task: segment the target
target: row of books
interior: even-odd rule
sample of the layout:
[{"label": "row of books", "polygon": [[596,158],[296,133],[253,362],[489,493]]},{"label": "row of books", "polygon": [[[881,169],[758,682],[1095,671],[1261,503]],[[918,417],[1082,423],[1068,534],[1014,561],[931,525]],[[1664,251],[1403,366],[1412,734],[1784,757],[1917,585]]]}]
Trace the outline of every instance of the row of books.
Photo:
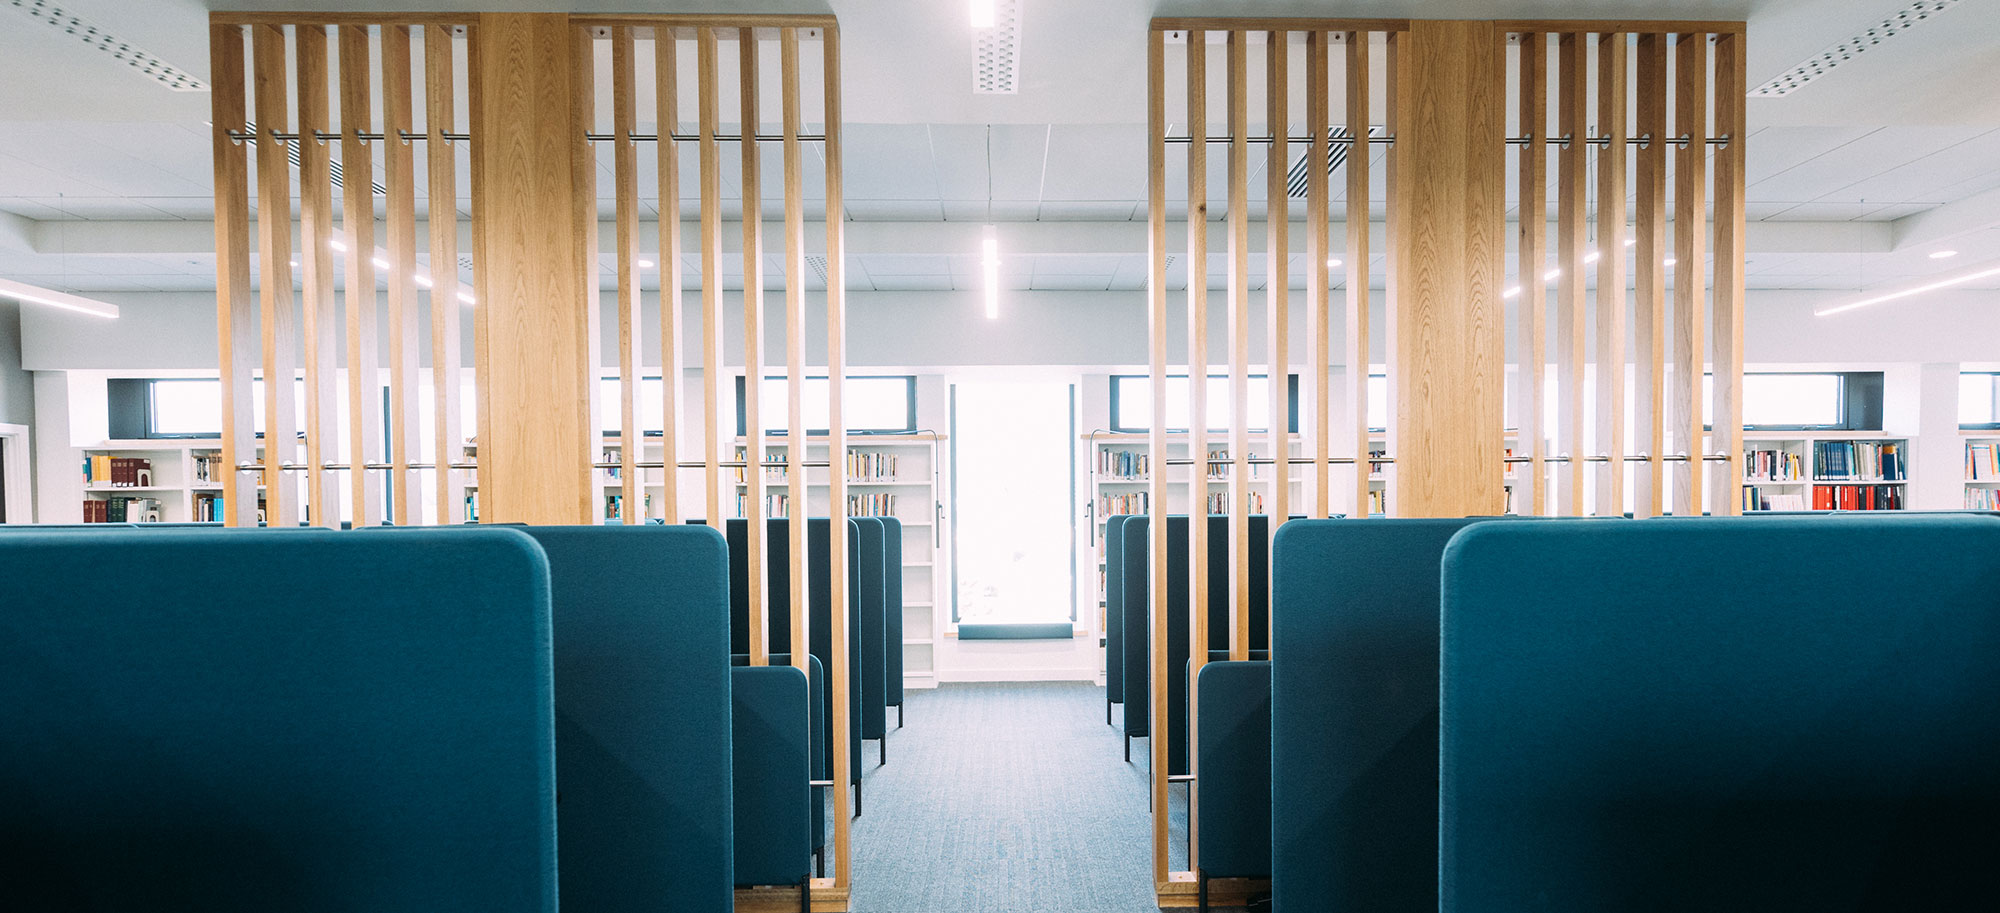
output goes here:
[{"label": "row of books", "polygon": [[82,466],[83,481],[87,487],[144,487],[153,485],[152,463],[149,459],[132,457],[116,457],[106,454],[85,454]]},{"label": "row of books", "polygon": [[467,490],[464,497],[464,519],[469,522],[478,522],[478,490]]},{"label": "row of books", "polygon": [[1117,451],[1105,450],[1099,452],[1096,475],[1101,478],[1109,478],[1133,480],[1148,478],[1150,472],[1150,462],[1148,454],[1130,451]]},{"label": "row of books", "polygon": [[1795,491],[1764,489],[1747,485],[1742,487],[1742,508],[1743,512],[1768,511],[1802,511],[1807,509],[1804,495]]},{"label": "row of books", "polygon": [[102,499],[88,499],[83,502],[83,523],[161,522],[163,518],[161,503],[158,499],[141,497],[116,496]]},{"label": "row of books", "polygon": [[[769,493],[764,496],[764,516],[768,518],[784,518],[789,516],[789,496],[782,493]],[[736,497],[736,512],[739,517],[749,517],[748,508],[749,501],[746,493],[738,493]]]},{"label": "row of books", "polygon": [[892,517],[896,515],[895,509],[896,495],[887,493],[874,493],[870,494],[851,494],[847,496],[847,515],[866,517]]},{"label": "row of books", "polygon": [[[1213,462],[1220,460],[1225,461],[1232,458],[1226,449],[1208,451],[1207,478],[1211,480],[1228,480],[1233,464]],[[1250,479],[1255,480],[1265,477],[1270,466],[1252,464],[1250,468]],[[1259,459],[1254,451],[1249,453],[1247,458],[1251,460]]]},{"label": "row of books", "polygon": [[1966,445],[1966,480],[1985,481],[2000,479],[2000,445],[1992,442],[1973,442]]},{"label": "row of books", "polygon": [[1372,515],[1377,514],[1386,515],[1386,491],[1374,490],[1369,492],[1369,500],[1368,513]]},{"label": "row of books", "polygon": [[215,494],[196,494],[193,499],[191,519],[195,522],[223,522],[225,501],[221,495]]},{"label": "row of books", "polygon": [[194,482],[198,484],[220,484],[223,480],[223,466],[220,452],[205,452],[192,454]]},{"label": "row of books", "polygon": [[1901,443],[1860,441],[1814,441],[1814,480],[1899,481],[1907,478]]},{"label": "row of books", "polygon": [[1965,493],[1965,508],[1975,510],[2000,510],[2000,489],[1967,489]]},{"label": "row of books", "polygon": [[[608,492],[604,496],[604,519],[618,519],[625,522],[636,522],[644,519],[643,516],[629,520],[624,515],[624,494]],[[469,494],[467,500],[467,509],[468,519],[476,519],[476,496]],[[649,492],[644,497],[642,503],[647,515],[651,514],[652,496]]]},{"label": "row of books", "polygon": [[847,454],[846,465],[847,479],[851,481],[893,481],[899,478],[897,466],[897,454],[862,451],[851,451]]},{"label": "row of books", "polygon": [[1745,475],[1747,479],[1754,481],[1796,481],[1805,479],[1803,461],[1801,455],[1782,450],[1746,450],[1744,456]]},{"label": "row of books", "polygon": [[1904,486],[1859,485],[1815,485],[1813,489],[1811,510],[1900,510],[1904,508]]},{"label": "row of books", "polygon": [[[1226,515],[1230,513],[1231,499],[1228,492],[1218,492],[1206,495],[1206,513],[1213,515]],[[1264,497],[1261,492],[1253,490],[1248,492],[1249,513],[1253,515],[1265,513]]]},{"label": "row of books", "polygon": [[1143,492],[1101,496],[1099,500],[1099,517],[1145,514],[1149,511],[1149,493]]}]

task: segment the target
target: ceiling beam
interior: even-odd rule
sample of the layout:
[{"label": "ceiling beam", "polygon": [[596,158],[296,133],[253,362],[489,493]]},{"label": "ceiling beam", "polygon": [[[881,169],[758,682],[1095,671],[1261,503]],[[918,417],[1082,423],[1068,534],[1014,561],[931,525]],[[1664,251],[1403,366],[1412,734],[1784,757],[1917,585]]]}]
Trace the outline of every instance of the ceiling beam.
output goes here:
[{"label": "ceiling beam", "polygon": [[1967,234],[2000,226],[2000,187],[1973,195],[1960,200],[1889,222],[1893,236],[1893,249],[1900,250],[1932,244]]}]

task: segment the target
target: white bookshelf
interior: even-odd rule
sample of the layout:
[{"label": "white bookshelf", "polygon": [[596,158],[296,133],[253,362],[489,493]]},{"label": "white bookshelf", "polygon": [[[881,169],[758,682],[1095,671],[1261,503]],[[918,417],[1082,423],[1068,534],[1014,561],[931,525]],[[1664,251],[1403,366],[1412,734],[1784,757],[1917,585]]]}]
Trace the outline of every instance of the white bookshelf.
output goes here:
[{"label": "white bookshelf", "polygon": [[2000,431],[1963,431],[1964,467],[1964,483],[1963,506],[1967,509],[2000,510],[2000,471],[1996,471],[1994,461],[2000,452]]},{"label": "white bookshelf", "polygon": [[[199,499],[220,498],[222,489],[219,438],[111,440],[76,449],[74,466],[83,500],[106,501],[120,497],[142,498],[158,502],[157,522],[189,522],[207,518],[194,516]],[[147,460],[150,464],[150,485],[114,484],[106,478],[84,479],[84,462],[95,456]],[[80,501],[45,511],[44,522],[84,523],[84,507]],[[212,458],[207,477],[198,469],[198,457]],[[145,522],[135,517],[125,522]]]},{"label": "white bookshelf", "polygon": [[[1835,431],[1827,432],[1804,432],[1748,433],[1744,434],[1745,470],[1741,483],[1744,512],[1775,510],[1813,510],[1815,489],[1821,487],[1865,486],[1896,490],[1902,499],[1900,507],[1875,509],[1909,509],[1910,438],[1867,432]],[[1868,472],[1833,474],[1818,459],[1820,444],[1853,444],[1876,451],[1894,447],[1901,467],[1887,474]],[[1796,463],[1796,471],[1761,472],[1755,456],[1759,453],[1771,453],[1791,457]],[[1783,461],[1770,461],[1782,468]]]}]

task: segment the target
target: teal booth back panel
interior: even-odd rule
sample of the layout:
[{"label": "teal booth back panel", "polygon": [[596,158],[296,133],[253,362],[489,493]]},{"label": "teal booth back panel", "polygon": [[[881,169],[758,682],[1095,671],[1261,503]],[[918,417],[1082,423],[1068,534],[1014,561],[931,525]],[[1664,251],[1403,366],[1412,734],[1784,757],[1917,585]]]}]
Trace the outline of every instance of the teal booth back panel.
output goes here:
[{"label": "teal booth back panel", "polygon": [[[550,568],[553,618],[561,896],[566,906],[584,909],[639,909],[671,896],[678,910],[727,911],[733,907],[731,864],[731,695],[727,550],[722,535],[704,526],[520,526],[543,546]],[[804,728],[805,682],[800,675],[797,713]]]},{"label": "teal booth back panel", "polygon": [[0,635],[0,908],[19,910],[555,911],[558,900],[549,574],[541,547],[520,531],[461,528],[424,537],[183,530],[170,535],[14,533],[0,539],[0,578],[7,588]]},{"label": "teal booth back panel", "polygon": [[1124,629],[1124,611],[1125,527],[1128,516],[1112,516],[1107,518],[1103,534],[1106,653],[1106,687],[1109,703],[1122,703],[1124,699],[1125,634]]},{"label": "teal booth back panel", "polygon": [[733,747],[735,755],[734,797],[736,820],[734,837],[735,883],[742,885],[797,885],[810,874],[812,843],[808,832],[813,820],[809,803],[816,792],[808,784],[811,767],[808,676],[793,666],[778,665],[731,669],[734,710]]},{"label": "teal booth back panel", "polygon": [[1985,516],[1872,519],[1688,519],[1670,523],[1563,521],[1479,525],[1452,540],[1443,562],[1443,690],[1440,854],[1442,910],[1944,910],[1990,908],[2000,891],[2000,554],[2000,521]]},{"label": "teal booth back panel", "polygon": [[904,701],[903,644],[904,637],[903,546],[904,529],[899,519],[890,517],[878,518],[885,531],[883,556],[884,572],[883,600],[885,607],[886,632],[885,637],[886,683],[885,702],[900,707]]},{"label": "teal booth back panel", "polygon": [[[881,739],[886,733],[888,627],[887,622],[885,548],[886,529],[879,518],[863,517],[852,520],[859,534],[857,551],[860,561],[853,569],[859,597],[853,609],[855,631],[861,642],[861,664],[857,672],[857,682],[862,698],[861,732],[864,739]],[[900,653],[899,641],[894,648]]]},{"label": "teal booth back panel", "polygon": [[1225,659],[1205,664],[1199,674],[1198,700],[1200,789],[1194,792],[1200,831],[1200,865],[1203,875],[1213,877],[1270,878],[1271,869],[1273,795],[1271,785],[1271,664],[1267,661],[1229,661]]},{"label": "teal booth back panel", "polygon": [[1401,913],[1436,913],[1437,757],[1441,556],[1452,536],[1475,521],[1459,519],[1374,519],[1295,520],[1282,527],[1275,540],[1272,697],[1273,893],[1277,913],[1346,909]]}]

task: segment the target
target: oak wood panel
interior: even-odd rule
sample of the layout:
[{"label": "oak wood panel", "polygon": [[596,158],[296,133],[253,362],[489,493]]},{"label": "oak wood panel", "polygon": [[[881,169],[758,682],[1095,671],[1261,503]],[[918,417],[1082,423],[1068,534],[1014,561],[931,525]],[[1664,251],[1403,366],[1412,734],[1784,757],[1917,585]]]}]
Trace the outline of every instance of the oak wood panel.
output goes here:
[{"label": "oak wood panel", "polygon": [[[1270,410],[1267,445],[1274,462],[1270,468],[1271,496],[1267,504],[1269,536],[1274,540],[1280,526],[1290,515],[1290,386],[1288,189],[1289,147],[1288,32],[1272,31],[1266,38],[1266,124],[1272,139],[1265,162],[1267,209],[1266,335]],[[1247,654],[1249,636],[1246,622],[1236,641]],[[1244,606],[1248,607],[1248,573],[1238,575],[1245,583]],[[1267,632],[1270,628],[1270,605],[1266,601]],[[1243,567],[1248,568],[1247,550]]]},{"label": "oak wood panel", "polygon": [[1634,326],[1635,370],[1634,425],[1638,436],[1637,447],[1648,459],[1636,464],[1634,516],[1657,516],[1663,512],[1667,442],[1663,422],[1665,399],[1666,286],[1667,142],[1667,35],[1648,32],[1637,37],[1635,50],[1637,134],[1651,139],[1635,149],[1634,254]]},{"label": "oak wood panel", "polygon": [[247,100],[245,80],[244,29],[230,25],[210,26],[212,133],[211,140],[216,202],[217,314],[221,404],[225,427],[220,444],[225,525],[234,526],[256,525],[255,499],[244,494],[256,492],[256,479],[235,468],[254,454],[255,440],[251,378],[258,356],[257,322],[259,303],[251,291],[248,147],[230,135],[246,130]]},{"label": "oak wood panel", "polygon": [[[742,398],[748,466],[745,471],[746,515],[746,597],[750,609],[751,659],[752,665],[767,665],[769,636],[766,584],[765,509],[766,483],[761,463],[766,459],[765,423],[761,411],[761,382],[764,376],[763,267],[759,142],[740,142],[741,166],[743,293],[744,384]],[[743,131],[754,135],[760,128],[758,50],[753,29],[738,30],[740,119]],[[791,466],[786,475],[803,472],[802,466]],[[792,515],[802,517],[804,505],[800,503]],[[703,276],[705,285],[720,277]]]},{"label": "oak wood panel", "polygon": [[1728,455],[1728,462],[1712,465],[1711,511],[1717,514],[1741,514],[1740,480],[1744,477],[1742,376],[1744,359],[1745,227],[1746,58],[1742,34],[1721,34],[1714,40],[1715,132],[1728,137],[1728,142],[1714,153],[1714,267],[1711,324],[1714,441],[1710,449]]},{"label": "oak wood panel", "polygon": [[337,482],[323,466],[337,455],[337,403],[339,327],[334,282],[332,211],[333,199],[329,142],[317,137],[331,126],[327,36],[324,27],[300,26],[293,31],[297,64],[297,108],[299,124],[300,246],[298,257],[302,278],[302,373],[305,401],[304,456],[307,516],[316,525],[339,528],[341,510],[337,503]]},{"label": "oak wood panel", "polygon": [[[785,267],[785,323],[787,439],[790,466],[788,495],[796,516],[805,517],[808,494],[806,462],[808,428],[803,413],[806,364],[804,286],[806,281],[803,171],[802,120],[800,94],[799,36],[796,28],[781,29],[780,48]],[[790,575],[789,605],[796,607],[808,606],[808,545],[805,522],[788,523]],[[791,644],[809,644],[808,612],[797,608],[789,613]],[[794,665],[808,672],[809,655],[803,650],[792,651]],[[844,463],[829,466],[829,474],[846,472]],[[889,644],[884,649],[901,650],[902,644]],[[899,604],[888,610],[902,612]]]},{"label": "oak wood panel", "polygon": [[1586,322],[1585,266],[1587,221],[1588,48],[1585,35],[1567,31],[1558,37],[1557,126],[1555,136],[1562,139],[1557,155],[1556,352],[1557,451],[1568,460],[1557,465],[1557,512],[1565,517],[1583,514],[1583,490],[1587,465],[1584,461]]},{"label": "oak wood panel", "polygon": [[[1227,113],[1231,139],[1227,164],[1228,224],[1228,360],[1230,401],[1228,547],[1230,557],[1229,654],[1232,660],[1248,660],[1249,616],[1249,496],[1251,485],[1248,451],[1250,445],[1248,371],[1251,326],[1249,276],[1248,181],[1251,154],[1248,141],[1248,34],[1238,29],[1230,33],[1228,46]],[[1196,672],[1206,660],[1206,653],[1194,659]],[[1191,817],[1191,829],[1198,829],[1199,822]],[[1199,780],[1191,789],[1199,790]]]},{"label": "oak wood panel", "polygon": [[[1206,514],[1208,480],[1212,465],[1206,462],[1209,448],[1207,378],[1209,371],[1207,269],[1208,194],[1207,179],[1207,78],[1205,33],[1191,32],[1187,35],[1186,60],[1187,116],[1190,134],[1188,149],[1188,261],[1189,453],[1194,462],[1190,476],[1189,626],[1190,630],[1189,707],[1195,706],[1193,682],[1208,652],[1208,523],[1195,521]],[[1190,868],[1198,864],[1199,835],[1196,823],[1190,820],[1187,845]],[[1155,807],[1156,840],[1165,840],[1165,806]],[[1193,713],[1189,714],[1189,744],[1195,741]],[[1165,650],[1165,640],[1156,643],[1155,649]]]},{"label": "oak wood panel", "polygon": [[449,468],[461,460],[462,396],[460,391],[463,360],[459,293],[456,147],[443,134],[452,131],[456,119],[453,28],[441,24],[424,27],[426,102],[426,158],[429,196],[428,223],[430,255],[433,407],[436,431],[434,441],[436,516],[440,524],[457,524],[466,520],[460,471]]},{"label": "oak wood panel", "polygon": [[1310,17],[1286,18],[1254,17],[1155,17],[1148,26],[1153,32],[1188,32],[1240,30],[1250,31],[1305,30],[1332,32],[1399,32],[1408,28],[1411,20],[1396,18],[1328,18]]},{"label": "oak wood panel", "polygon": [[573,61],[577,42],[564,15],[487,13],[477,20],[472,77],[479,90],[473,112],[473,210],[480,214],[477,320],[483,342],[478,465],[483,521],[572,524],[592,522],[591,450],[598,438],[586,388],[595,386],[586,360],[589,304],[580,278],[595,273],[581,255],[589,227],[580,225],[575,160],[588,109],[577,109],[574,67],[548,63]]},{"label": "oak wood panel", "polygon": [[[844,210],[842,189],[840,56],[838,27],[830,24],[822,30],[824,111],[823,152],[825,167],[827,246],[827,288],[826,297],[829,430],[827,437],[830,464],[844,466],[848,450],[842,403],[847,352],[845,335],[847,310],[844,280]],[[845,472],[829,472],[830,591],[832,595],[830,643],[846,643],[850,635],[848,584]],[[836,869],[833,886],[842,893],[851,889],[851,821],[849,813],[850,752],[836,750],[834,754],[832,794]],[[835,650],[830,678],[834,708],[831,723],[834,732],[849,733],[848,692],[851,682],[847,651]]]},{"label": "oak wood panel", "polygon": [[639,253],[638,148],[632,137],[636,122],[634,38],[630,27],[611,28],[615,243],[616,247],[619,384],[620,466],[622,486],[622,521],[628,524],[647,520],[644,479],[636,464],[641,461],[645,437],[636,411],[637,393],[643,369],[638,349],[642,331]]},{"label": "oak wood panel", "polygon": [[266,516],[271,526],[297,526],[299,511],[291,476],[282,468],[296,460],[297,436],[293,379],[296,373],[294,353],[299,331],[294,309],[291,262],[290,169],[286,143],[275,136],[281,132],[293,132],[291,125],[286,33],[281,25],[260,25],[252,28],[254,102],[258,124],[256,165],[258,190],[258,227],[260,264],[261,344],[265,395],[264,438],[262,464]]},{"label": "oak wood panel", "polygon": [[1696,31],[1706,33],[1744,33],[1747,29],[1746,21],[1581,19],[1529,19],[1525,20],[1497,20],[1492,24],[1503,33],[1531,31],[1536,32],[1570,31],[1585,32],[1666,33]]},{"label": "oak wood panel", "polygon": [[[678,143],[670,140],[655,142],[659,193],[658,257],[660,276],[659,313],[663,400],[661,448],[666,467],[663,471],[662,514],[668,524],[681,522],[679,457],[681,433],[679,415],[683,393],[682,320],[684,269],[681,259],[682,238]],[[679,132],[678,42],[670,30],[660,29],[654,34],[656,121],[660,131],[669,135]]]},{"label": "oak wood panel", "polygon": [[1330,269],[1324,265],[1331,256],[1327,168],[1330,152],[1328,45],[1332,35],[1314,30],[1306,38],[1307,57],[1306,126],[1311,138],[1307,155],[1307,295],[1306,386],[1308,402],[1303,423],[1310,426],[1309,457],[1310,518],[1332,516],[1331,495],[1331,397],[1330,376],[1332,359],[1330,297]]},{"label": "oak wood panel", "polygon": [[1688,455],[1687,461],[1679,464],[1674,475],[1674,514],[1701,514],[1703,469],[1698,461],[1703,451],[1704,420],[1700,406],[1704,368],[1703,324],[1706,199],[1706,144],[1701,141],[1707,134],[1707,36],[1699,32],[1675,35],[1674,89],[1675,134],[1690,138],[1688,143],[1676,146],[1673,156],[1674,179],[1673,362],[1675,373],[1671,403],[1675,451]]},{"label": "oak wood panel", "polygon": [[705,516],[711,528],[723,528],[723,478],[719,464],[727,436],[722,433],[719,405],[721,373],[724,369],[720,283],[711,280],[722,275],[721,165],[716,137],[719,113],[717,39],[714,29],[702,28],[697,37],[698,144],[700,195],[703,355],[703,385]]},{"label": "oak wood panel", "polygon": [[[599,235],[596,150],[588,136],[600,129],[597,122],[596,43],[592,31],[571,25],[569,58],[569,166],[571,185],[571,216],[574,272],[571,280],[581,298],[580,324],[581,338],[571,343],[571,370],[579,371],[581,390],[574,403],[584,417],[581,436],[569,439],[557,438],[557,446],[574,447],[585,466],[594,466],[602,454],[603,435],[598,418],[603,357]],[[601,491],[594,471],[582,488],[579,509],[588,522],[602,522]]]},{"label": "oak wood panel", "polygon": [[1546,286],[1542,276],[1546,269],[1547,144],[1548,136],[1547,61],[1548,35],[1537,32],[1521,36],[1518,90],[1520,133],[1531,140],[1519,150],[1520,215],[1517,221],[1517,307],[1522,367],[1519,374],[1517,451],[1528,457],[1527,464],[1516,464],[1517,493],[1525,485],[1526,495],[1516,509],[1537,517],[1547,511],[1547,481],[1544,374],[1547,363]]},{"label": "oak wood panel", "polygon": [[[1168,548],[1168,487],[1165,460],[1168,439],[1165,389],[1168,327],[1166,276],[1167,257],[1166,192],[1165,34],[1153,30],[1147,41],[1148,117],[1148,334],[1149,372],[1152,387],[1151,420],[1147,436],[1154,465],[1148,474],[1149,630],[1153,649],[1148,652],[1148,668],[1152,681],[1167,682],[1167,658],[1161,646],[1167,642]],[[1153,828],[1151,862],[1154,882],[1165,882],[1169,873],[1166,817],[1156,812],[1167,807],[1169,797],[1167,745],[1165,739],[1150,739],[1149,794]],[[1126,709],[1145,713],[1153,727],[1166,727],[1168,714],[1165,689],[1152,689],[1149,707]]]},{"label": "oak wood panel", "polygon": [[[346,324],[346,360],[348,391],[350,519],[355,526],[376,525],[381,521],[381,473],[363,466],[382,461],[382,419],[379,407],[380,361],[375,269],[372,254],[375,249],[374,196],[371,181],[343,181],[342,224],[345,247],[346,276],[343,300]],[[342,25],[338,31],[341,156],[343,174],[373,174],[373,146],[359,134],[375,132],[369,34],[365,25]]]},{"label": "oak wood panel", "polygon": [[1504,64],[1500,36],[1490,24],[1475,22],[1413,22],[1408,32],[1394,38],[1393,128],[1397,140],[1391,182],[1392,219],[1401,220],[1392,232],[1392,275],[1400,273],[1390,302],[1394,318],[1390,362],[1397,421],[1394,501],[1398,515],[1419,517],[1498,513],[1503,507],[1501,448],[1502,322],[1498,285],[1504,248]]},{"label": "oak wood panel", "polygon": [[422,324],[415,280],[416,254],[414,149],[404,135],[414,130],[409,26],[389,25],[381,28],[381,65],[384,106],[384,154],[387,197],[387,288],[390,355],[390,446],[392,514],[396,525],[411,525],[416,476],[409,467],[420,449],[417,441]]},{"label": "oak wood panel", "polygon": [[1624,513],[1625,445],[1625,355],[1627,298],[1625,272],[1627,129],[1628,86],[1626,48],[1630,36],[1615,31],[1597,36],[1597,92],[1596,134],[1610,141],[1597,149],[1597,213],[1596,376],[1596,453],[1608,454],[1611,462],[1594,465],[1598,480],[1594,513],[1618,517]]},{"label": "oak wood panel", "polygon": [[1354,501],[1350,516],[1365,517],[1369,514],[1370,470],[1366,459],[1369,454],[1368,382],[1372,369],[1370,278],[1370,168],[1371,146],[1359,143],[1362,137],[1368,137],[1371,121],[1371,94],[1370,33],[1357,30],[1346,35],[1345,111],[1348,136],[1353,140],[1345,160],[1346,181],[1345,262],[1346,407],[1347,411],[1346,434],[1354,456]]}]

